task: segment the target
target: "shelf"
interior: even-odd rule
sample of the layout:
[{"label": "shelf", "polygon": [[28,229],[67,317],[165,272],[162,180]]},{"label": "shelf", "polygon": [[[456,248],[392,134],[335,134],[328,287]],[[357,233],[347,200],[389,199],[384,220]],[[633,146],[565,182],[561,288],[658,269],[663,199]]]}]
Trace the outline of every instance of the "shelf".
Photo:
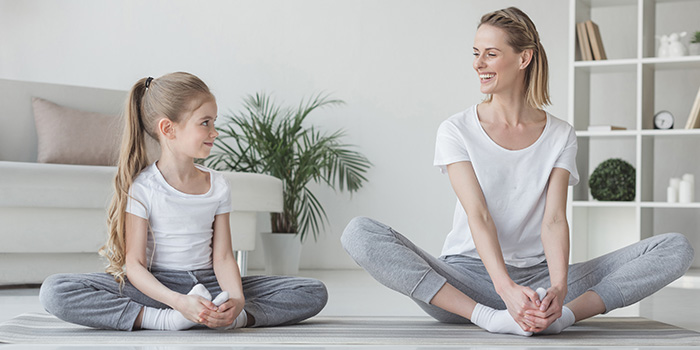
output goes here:
[{"label": "shelf", "polygon": [[636,207],[637,203],[633,201],[572,201],[572,206],[577,207],[627,207],[631,208]]},{"label": "shelf", "polygon": [[700,209],[700,202],[686,203],[649,202],[623,201],[590,201],[578,200],[576,201],[572,201],[572,206],[577,207],[627,207],[632,208],[638,205],[643,208],[677,208]]},{"label": "shelf", "polygon": [[[632,6],[636,5],[637,1],[635,0],[583,0],[581,1],[589,7],[607,7],[628,6]],[[674,0],[677,1],[679,0]]]},{"label": "shelf", "polygon": [[689,56],[673,57],[665,58],[653,57],[645,58],[641,59],[641,63],[646,66],[653,66],[656,70],[679,69],[700,69],[700,56]]},{"label": "shelf", "polygon": [[700,209],[700,202],[686,203],[678,203],[656,202],[641,202],[640,205],[643,208],[688,208],[692,209],[696,208]]},{"label": "shelf", "polygon": [[578,61],[574,61],[574,69],[595,73],[607,73],[626,72],[624,71],[632,72],[636,71],[636,66],[639,61],[636,59],[610,59],[606,60]]},{"label": "shelf", "polygon": [[675,129],[667,130],[646,129],[642,130],[624,130],[602,131],[597,131],[577,130],[576,133],[577,137],[632,137],[637,135],[648,136],[670,137],[683,136],[700,136],[700,129]]},{"label": "shelf", "polygon": [[684,276],[668,285],[668,287],[676,288],[691,289],[700,289],[700,268],[690,268]]},{"label": "shelf", "polygon": [[682,136],[700,136],[700,129],[681,129],[661,130],[651,129],[649,130],[642,130],[638,132],[643,136],[665,136],[669,137]]},{"label": "shelf", "polygon": [[637,135],[639,131],[633,130],[624,130],[602,131],[587,131],[583,130],[581,131],[576,131],[576,135],[579,137],[632,137]]}]

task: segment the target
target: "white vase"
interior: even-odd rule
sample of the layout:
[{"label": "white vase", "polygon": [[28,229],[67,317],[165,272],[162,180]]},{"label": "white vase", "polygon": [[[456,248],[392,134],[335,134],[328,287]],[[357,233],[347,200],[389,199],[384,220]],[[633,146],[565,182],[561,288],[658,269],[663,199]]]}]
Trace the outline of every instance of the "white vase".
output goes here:
[{"label": "white vase", "polygon": [[698,55],[700,55],[700,43],[690,43],[688,47],[689,55],[693,56]]},{"label": "white vase", "polygon": [[299,264],[301,253],[302,245],[298,235],[287,233],[271,233],[265,232],[261,234],[265,259],[265,273],[268,275],[297,275],[299,271]]}]

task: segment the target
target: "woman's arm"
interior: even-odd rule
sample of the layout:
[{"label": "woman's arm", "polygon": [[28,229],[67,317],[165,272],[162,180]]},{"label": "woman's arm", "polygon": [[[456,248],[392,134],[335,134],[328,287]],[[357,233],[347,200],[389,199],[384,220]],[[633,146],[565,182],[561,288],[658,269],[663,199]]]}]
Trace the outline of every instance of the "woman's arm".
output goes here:
[{"label": "woman's arm", "polygon": [[551,286],[547,291],[547,295],[542,301],[539,312],[528,312],[537,317],[533,320],[538,328],[544,329],[561,316],[563,303],[568,291],[567,283],[569,252],[569,229],[566,217],[566,207],[568,184],[570,172],[562,168],[554,168],[550,175],[546,199],[545,210],[541,231],[541,238],[549,269]]},{"label": "woman's arm", "polygon": [[527,331],[524,326],[532,325],[524,319],[525,311],[532,309],[536,310],[539,306],[539,300],[535,291],[527,287],[519,286],[512,281],[507,271],[497,234],[497,230],[487,207],[485,199],[471,162],[458,162],[447,165],[447,169],[452,186],[468,217],[468,223],[478,252],[494,284],[496,291],[504,301],[514,319]]},{"label": "woman's arm", "polygon": [[204,308],[216,309],[216,307],[209,301],[201,297],[185,295],[176,292],[168,288],[155,278],[147,268],[146,249],[148,229],[148,221],[133,214],[127,213],[125,225],[126,231],[126,257],[125,262],[128,281],[143,293],[153,299],[161,302],[169,306],[183,314],[186,318],[194,322],[200,322],[198,316]]},{"label": "woman's arm", "polygon": [[222,290],[228,292],[230,299],[219,307],[218,312],[213,312],[205,310],[201,315],[205,320],[204,324],[211,328],[216,328],[230,326],[243,309],[245,302],[239,268],[234,257],[232,247],[230,230],[229,213],[215,215],[213,227],[214,230],[212,246],[213,250],[213,268],[219,284]]}]

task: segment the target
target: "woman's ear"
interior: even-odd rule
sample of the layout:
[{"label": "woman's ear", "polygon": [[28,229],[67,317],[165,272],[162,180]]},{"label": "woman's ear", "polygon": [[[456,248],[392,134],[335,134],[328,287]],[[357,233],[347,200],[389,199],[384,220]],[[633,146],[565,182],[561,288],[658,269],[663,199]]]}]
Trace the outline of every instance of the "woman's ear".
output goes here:
[{"label": "woman's ear", "polygon": [[174,124],[170,119],[166,118],[161,118],[163,119],[160,119],[157,125],[159,134],[160,134],[167,139],[174,139],[175,135],[175,131]]},{"label": "woman's ear", "polygon": [[533,54],[533,50],[531,49],[524,49],[520,54],[520,69],[522,70],[527,68],[531,62],[532,60]]}]

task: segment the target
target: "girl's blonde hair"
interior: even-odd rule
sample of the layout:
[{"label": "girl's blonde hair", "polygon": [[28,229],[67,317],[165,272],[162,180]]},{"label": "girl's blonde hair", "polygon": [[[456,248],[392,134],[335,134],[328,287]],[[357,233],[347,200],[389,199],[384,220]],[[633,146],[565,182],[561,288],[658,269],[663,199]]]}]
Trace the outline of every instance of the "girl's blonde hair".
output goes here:
[{"label": "girl's blonde hair", "polygon": [[125,228],[126,209],[129,196],[129,190],[135,178],[149,163],[145,144],[146,134],[159,141],[157,129],[159,120],[166,118],[176,123],[183,122],[184,116],[198,108],[202,103],[215,99],[205,83],[194,75],[182,72],[174,72],[155,79],[147,78],[140,79],[130,90],[124,109],[125,125],[118,162],[118,168],[114,183],[115,192],[108,211],[108,225],[109,235],[107,243],[99,250],[100,254],[108,259],[107,272],[113,275],[120,284],[124,284],[126,272],[124,268],[126,255]]},{"label": "girl's blonde hair", "polygon": [[[534,24],[528,16],[522,11],[515,7],[510,7],[486,14],[482,17],[480,23],[477,28],[487,24],[501,29],[506,32],[508,39],[508,43],[518,54],[527,49],[532,49],[533,53],[532,59],[525,72],[526,101],[531,107],[539,109],[551,103],[548,90],[548,65],[546,53],[540,41],[539,35]],[[486,98],[486,102],[492,101],[492,94]]]}]

